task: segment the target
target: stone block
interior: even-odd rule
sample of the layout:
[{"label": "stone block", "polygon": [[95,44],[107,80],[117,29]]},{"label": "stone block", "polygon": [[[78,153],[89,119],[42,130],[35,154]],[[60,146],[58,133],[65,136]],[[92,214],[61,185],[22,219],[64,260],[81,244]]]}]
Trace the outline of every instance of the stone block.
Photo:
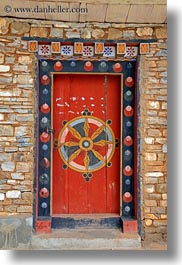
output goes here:
[{"label": "stone block", "polygon": [[0,72],[3,72],[1,73],[5,72],[9,72],[10,70],[10,66],[8,65],[0,65]]},{"label": "stone block", "polygon": [[10,190],[12,191],[8,191],[6,194],[6,198],[14,199],[17,198],[21,198],[21,192],[17,190]]},{"label": "stone block", "polygon": [[123,30],[122,35],[123,33],[123,38],[126,39],[130,39],[135,38],[135,31],[133,30]]},{"label": "stone block", "polygon": [[145,225],[147,226],[151,226],[153,222],[151,219],[145,219]]},{"label": "stone block", "polygon": [[4,18],[0,18],[0,34],[4,35],[8,33],[9,29],[9,24],[10,24],[9,20]]},{"label": "stone block", "polygon": [[10,205],[8,206],[4,206],[4,211],[10,213],[16,213],[17,208],[18,207],[14,205]]},{"label": "stone block", "polygon": [[18,147],[13,147],[9,146],[11,147],[5,147],[5,152],[8,153],[13,153],[18,151]]},{"label": "stone block", "polygon": [[3,64],[4,62],[5,55],[2,53],[0,53],[0,64]]},{"label": "stone block", "polygon": [[16,180],[8,179],[7,182],[7,184],[12,185],[12,186],[17,184],[17,181]]},{"label": "stone block", "polygon": [[22,192],[22,199],[28,200],[32,201],[33,195],[31,192]]},{"label": "stone block", "polygon": [[157,158],[157,154],[155,153],[145,153],[145,160],[152,161],[156,160]]},{"label": "stone block", "polygon": [[145,218],[154,220],[158,219],[156,215],[147,213],[146,215],[145,213]]},{"label": "stone block", "polygon": [[26,136],[30,134],[31,130],[30,131],[29,127],[25,126],[19,126],[21,127],[16,127],[15,130],[15,136],[18,137]]},{"label": "stone block", "polygon": [[160,105],[159,101],[149,101],[148,104],[148,108],[153,109],[160,109]]},{"label": "stone block", "polygon": [[165,225],[166,227],[167,223],[167,220],[154,220],[153,225],[156,226],[161,226]]},{"label": "stone block", "polygon": [[167,77],[167,71],[163,71],[165,72],[161,72],[160,75],[160,76],[165,77]]},{"label": "stone block", "polygon": [[20,213],[32,213],[33,208],[31,207],[33,206],[24,205],[19,206],[17,208],[17,212]]},{"label": "stone block", "polygon": [[156,189],[159,193],[166,193],[167,191],[167,184],[157,184]]},{"label": "stone block", "polygon": [[157,202],[154,200],[145,200],[144,202],[146,206],[150,207],[153,206],[157,206]]},{"label": "stone block", "polygon": [[5,198],[5,194],[4,193],[0,193],[0,201],[4,201]]},{"label": "stone block", "polygon": [[13,67],[13,71],[16,72],[28,72],[28,67],[25,65],[21,65],[15,64]]},{"label": "stone block", "polygon": [[162,194],[162,198],[163,200],[167,200],[167,193],[163,193],[165,194]]},{"label": "stone block", "polygon": [[15,57],[10,56],[6,56],[5,59],[5,63],[8,64],[14,64],[15,60]]},{"label": "stone block", "polygon": [[150,36],[154,35],[153,34],[153,28],[149,27],[145,27],[141,28],[137,28],[137,31],[136,32],[139,37]]},{"label": "stone block", "polygon": [[144,187],[144,191],[148,193],[153,193],[155,190],[155,186],[153,185],[145,185]]},{"label": "stone block", "polygon": [[0,83],[2,84],[6,84],[9,83],[7,84],[12,83],[13,80],[12,77],[7,77],[1,76],[0,79]]},{"label": "stone block", "polygon": [[167,57],[167,53],[168,55],[167,50],[164,49],[159,51],[155,54],[155,56],[160,57]]},{"label": "stone block", "polygon": [[1,169],[4,171],[11,172],[15,170],[15,163],[13,162],[5,162],[1,164]]},{"label": "stone block", "polygon": [[152,194],[149,194],[149,198],[153,200],[160,200],[161,198],[161,194],[154,193],[150,193]]},{"label": "stone block", "polygon": [[21,56],[19,56],[18,59],[18,63],[25,65],[32,64],[32,57],[31,56],[23,55]]},{"label": "stone block", "polygon": [[163,153],[167,153],[167,144],[164,144],[162,148]]},{"label": "stone block", "polygon": [[162,102],[162,108],[163,110],[167,110],[167,102]]},{"label": "stone block", "polygon": [[30,170],[30,164],[29,163],[21,162],[17,162],[16,167],[16,172],[18,173],[29,172]]},{"label": "stone block", "polygon": [[160,201],[160,206],[165,207],[167,207],[167,200],[164,200]]},{"label": "stone block", "polygon": [[32,114],[17,114],[16,116],[16,120],[22,122],[26,122],[33,121],[33,117],[34,118]]},{"label": "stone block", "polygon": [[167,85],[167,76],[164,76],[164,77],[160,79],[160,83],[163,84]]},{"label": "stone block", "polygon": [[160,130],[158,129],[149,129],[148,131],[148,135],[151,136],[155,137],[162,136],[162,134]]},{"label": "stone block", "polygon": [[144,140],[146,144],[154,144],[154,138],[152,137],[145,137]]},{"label": "stone block", "polygon": [[11,32],[12,34],[21,35],[25,33],[28,33],[30,30],[30,24],[22,22],[15,22],[15,21],[11,23],[11,28],[10,26]]},{"label": "stone block", "polygon": [[108,33],[108,39],[114,40],[117,39],[121,39],[122,37],[122,31],[118,29],[113,28],[109,28]]},{"label": "stone block", "polygon": [[50,37],[62,38],[63,36],[63,29],[61,28],[51,28],[50,35]]},{"label": "stone block", "polygon": [[167,219],[167,215],[165,214],[161,214],[161,219]]},{"label": "stone block", "polygon": [[66,37],[69,38],[80,38],[80,32],[74,31],[67,31],[66,33]]},{"label": "stone block", "polygon": [[92,37],[96,39],[102,39],[100,38],[104,37],[105,33],[103,29],[94,29],[92,32]]},{"label": "stone block", "polygon": [[91,37],[91,30],[90,30],[86,28],[85,29],[81,29],[81,38],[86,39],[90,39]]},{"label": "stone block", "polygon": [[167,28],[166,27],[162,27],[160,28],[156,28],[155,33],[156,33],[156,37],[159,39],[167,39]]},{"label": "stone block", "polygon": [[12,155],[8,153],[0,153],[0,161],[2,162],[7,161],[11,161]]},{"label": "stone block", "polygon": [[44,27],[31,27],[30,33],[30,37],[37,37],[44,38],[48,37],[49,33],[49,30],[51,29]]},{"label": "stone block", "polygon": [[28,85],[33,84],[33,79],[31,75],[26,74],[22,75],[24,74],[19,74],[17,77],[17,83],[22,84]]},{"label": "stone block", "polygon": [[158,207],[151,207],[151,213],[156,214],[165,214],[166,212],[166,208],[165,207],[161,207],[157,206]]},{"label": "stone block", "polygon": [[12,179],[17,180],[24,180],[24,175],[21,173],[11,173],[11,175]]}]

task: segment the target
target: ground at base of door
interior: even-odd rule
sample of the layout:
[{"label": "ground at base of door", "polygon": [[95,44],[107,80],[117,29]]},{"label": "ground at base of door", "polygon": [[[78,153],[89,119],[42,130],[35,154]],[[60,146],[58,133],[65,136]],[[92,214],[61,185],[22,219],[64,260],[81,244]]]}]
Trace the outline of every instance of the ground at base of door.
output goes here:
[{"label": "ground at base of door", "polygon": [[43,249],[66,250],[121,250],[141,249],[141,240],[139,234],[123,234],[120,230],[116,229],[89,229],[67,230],[58,230],[54,229],[51,234],[41,234],[32,236],[31,249]]}]

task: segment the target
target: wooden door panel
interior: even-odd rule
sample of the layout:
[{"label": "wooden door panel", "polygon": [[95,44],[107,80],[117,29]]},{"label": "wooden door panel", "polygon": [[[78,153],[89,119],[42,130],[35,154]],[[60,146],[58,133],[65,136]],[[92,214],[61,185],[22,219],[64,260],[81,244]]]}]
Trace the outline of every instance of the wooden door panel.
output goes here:
[{"label": "wooden door panel", "polygon": [[[114,137],[120,140],[120,97],[121,93],[120,89],[121,85],[120,76],[98,75],[61,74],[54,76],[53,87],[53,127],[55,131],[54,136],[55,147],[53,150],[53,184],[52,209],[53,215],[59,214],[94,213],[119,213],[120,181],[120,152],[119,148],[115,149],[111,161],[112,165],[107,166],[107,162],[101,160],[107,157],[106,153],[109,154],[109,147],[111,150],[111,144],[109,144],[108,137]],[[93,172],[89,171],[88,174],[82,169],[84,167],[93,168]],[[74,168],[75,163],[78,165],[83,164],[79,171]],[[88,176],[89,172],[93,175],[87,182],[84,174]],[[61,147],[64,137],[66,144],[70,147]],[[94,169],[94,164],[99,165],[99,163],[106,165]],[[93,145],[92,149],[84,148],[85,144]],[[60,152],[60,147],[65,155]]]}]

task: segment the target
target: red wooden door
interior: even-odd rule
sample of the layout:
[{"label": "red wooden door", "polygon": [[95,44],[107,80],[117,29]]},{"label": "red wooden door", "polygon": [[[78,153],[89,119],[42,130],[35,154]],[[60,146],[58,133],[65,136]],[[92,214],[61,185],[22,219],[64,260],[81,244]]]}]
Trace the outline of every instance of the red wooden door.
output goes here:
[{"label": "red wooden door", "polygon": [[120,132],[121,78],[119,75],[69,74],[59,74],[54,76],[53,87],[53,127],[55,131],[53,137],[54,143],[52,161],[53,165],[52,176],[52,215],[67,214],[107,213],[119,214],[120,210],[120,150],[119,146]]}]

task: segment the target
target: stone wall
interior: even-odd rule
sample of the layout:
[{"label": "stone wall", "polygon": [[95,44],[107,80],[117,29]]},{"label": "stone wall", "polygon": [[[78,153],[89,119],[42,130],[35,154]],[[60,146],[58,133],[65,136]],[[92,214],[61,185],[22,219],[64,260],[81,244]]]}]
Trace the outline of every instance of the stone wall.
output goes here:
[{"label": "stone wall", "polygon": [[114,40],[121,39],[129,40],[132,39],[148,39],[157,38],[156,42],[150,43],[150,54],[140,56],[139,93],[140,97],[139,102],[140,115],[139,120],[140,144],[139,148],[140,168],[139,173],[140,177],[141,197],[141,213],[143,236],[146,240],[166,240],[167,215],[166,158],[166,147],[167,133],[166,129],[167,113],[167,49],[166,45],[167,31],[165,24],[151,24],[150,27],[146,24],[132,24],[108,23],[71,23],[35,20],[6,18],[0,18],[0,217],[9,214],[27,214],[32,215],[33,211],[32,204],[33,204],[34,152],[35,145],[34,132],[35,102],[35,58],[34,54],[28,52],[28,42],[21,38],[26,37],[65,38],[106,39]]},{"label": "stone wall", "polygon": [[[140,94],[141,92],[140,101],[140,122],[141,144],[141,153],[140,157],[141,173],[141,180],[140,182],[142,186],[141,190],[142,194],[142,219],[143,221],[145,238],[149,240],[155,239],[156,241],[165,240],[167,235],[167,154],[167,88],[167,43],[161,39],[156,43],[150,44],[150,55],[141,56],[140,67]],[[161,37],[167,36],[162,33]]]}]

